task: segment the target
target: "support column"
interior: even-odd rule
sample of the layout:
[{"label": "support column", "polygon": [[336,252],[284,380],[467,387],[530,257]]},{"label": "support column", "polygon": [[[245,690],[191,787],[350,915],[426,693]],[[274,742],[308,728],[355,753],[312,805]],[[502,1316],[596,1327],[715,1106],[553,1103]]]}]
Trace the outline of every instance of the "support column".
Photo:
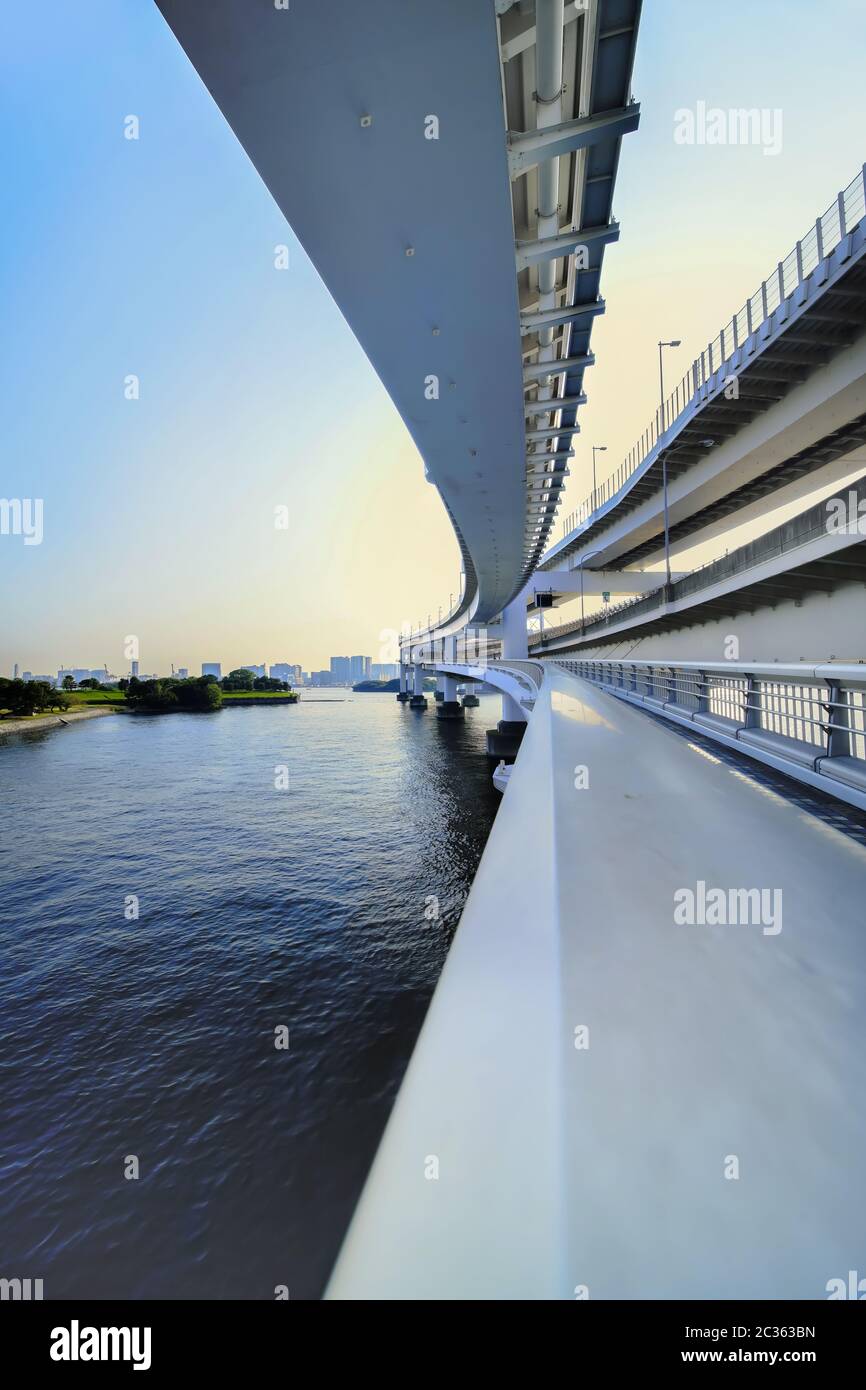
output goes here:
[{"label": "support column", "polygon": [[[511,761],[515,758],[526,727],[527,714],[521,705],[509,695],[502,694],[503,716],[495,730],[487,730],[487,751],[489,756]],[[523,590],[502,613],[502,661],[528,659],[528,641],[526,623],[526,596]]]},{"label": "support column", "polygon": [[437,684],[434,697],[436,702],[440,703],[446,698],[444,693],[445,689],[445,683],[446,679],[442,674],[437,674]]},{"label": "support column", "polygon": [[443,698],[437,707],[437,716],[442,719],[454,720],[464,718],[463,708],[458,699],[457,692],[457,679],[446,675],[442,678],[443,692]]},{"label": "support column", "polygon": [[423,682],[424,680],[424,674],[420,663],[415,663],[413,667],[413,693],[409,702],[410,708],[427,709],[427,702],[424,692]]},{"label": "support column", "polygon": [[[508,606],[502,613],[502,660],[528,660],[528,639],[526,623],[526,596],[522,591]],[[526,713],[518,703],[509,696],[503,694],[503,720],[510,723],[519,722],[526,724]]]},{"label": "support column", "polygon": [[400,688],[396,698],[399,702],[404,703],[408,701],[410,697],[409,687],[409,672],[406,664],[401,662],[400,667]]}]

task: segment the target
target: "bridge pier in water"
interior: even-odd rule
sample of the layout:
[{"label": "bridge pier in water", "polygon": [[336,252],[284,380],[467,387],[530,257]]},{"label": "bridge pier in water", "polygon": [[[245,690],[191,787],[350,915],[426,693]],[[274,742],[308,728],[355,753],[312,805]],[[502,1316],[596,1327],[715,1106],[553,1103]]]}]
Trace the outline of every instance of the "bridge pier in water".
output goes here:
[{"label": "bridge pier in water", "polygon": [[[440,679],[442,687],[442,700],[437,706],[437,717],[446,720],[463,719],[464,711],[457,694],[457,679],[450,676],[441,676]],[[437,690],[437,698],[440,691]]]},{"label": "bridge pier in water", "polygon": [[397,701],[403,703],[407,702],[410,698],[409,685],[409,674],[407,666],[401,662],[400,667],[400,689],[396,697]]},{"label": "bridge pier in water", "polygon": [[417,709],[427,709],[427,702],[424,692],[424,672],[420,663],[415,663],[413,669],[413,692],[409,702],[410,708]]}]

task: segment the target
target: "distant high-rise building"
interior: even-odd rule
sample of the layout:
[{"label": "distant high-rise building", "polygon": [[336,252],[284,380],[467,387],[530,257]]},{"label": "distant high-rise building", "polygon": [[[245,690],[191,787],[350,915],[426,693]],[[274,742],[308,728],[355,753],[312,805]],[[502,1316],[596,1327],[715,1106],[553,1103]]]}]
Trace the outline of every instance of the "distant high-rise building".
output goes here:
[{"label": "distant high-rise building", "polygon": [[201,672],[202,676],[213,675],[217,680],[221,679],[221,663],[203,663],[201,667]]},{"label": "distant high-rise building", "polygon": [[372,678],[387,681],[399,678],[399,665],[396,663],[372,663],[371,670]]},{"label": "distant high-rise building", "polygon": [[283,662],[270,664],[269,672],[271,677],[287,682],[292,685],[297,685],[301,684],[301,669],[300,665]]},{"label": "distant high-rise building", "polygon": [[352,682],[362,681],[370,679],[371,669],[371,658],[368,656],[352,656],[350,659],[350,678]]},{"label": "distant high-rise building", "polygon": [[[32,672],[25,670],[22,674],[21,679],[26,682],[32,680],[33,678]],[[15,674],[13,679],[18,679],[18,667],[16,663],[15,670]]]},{"label": "distant high-rise building", "polygon": [[178,668],[176,674],[178,678],[183,679],[189,679],[189,672],[188,668]]},{"label": "distant high-rise building", "polygon": [[310,674],[310,683],[315,688],[328,687],[339,682],[335,681],[331,671],[323,670],[318,671],[312,671]]},{"label": "distant high-rise building", "polygon": [[343,685],[351,683],[351,659],[346,656],[330,657],[330,666],[331,684]]},{"label": "distant high-rise building", "polygon": [[13,679],[17,680],[19,677],[19,665],[17,662],[14,664],[13,675]]},{"label": "distant high-rise building", "polygon": [[139,660],[131,660],[131,671],[130,673],[131,677],[135,677],[138,678],[139,674]]}]

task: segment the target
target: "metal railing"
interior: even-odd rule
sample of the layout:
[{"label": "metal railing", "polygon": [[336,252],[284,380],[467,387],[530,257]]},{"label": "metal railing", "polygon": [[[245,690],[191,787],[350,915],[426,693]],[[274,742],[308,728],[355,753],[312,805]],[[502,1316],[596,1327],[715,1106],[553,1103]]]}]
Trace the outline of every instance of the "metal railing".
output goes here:
[{"label": "metal railing", "polygon": [[568,535],[621,490],[630,477],[637,471],[665,432],[670,429],[703,390],[714,375],[779,307],[826,259],[866,214],[866,168],[865,164],[853,181],[838,195],[829,209],[819,217],[806,234],[694,361],[677,386],[657,409],[654,418],[618,469],[591,493],[562,522],[562,538]]},{"label": "metal railing", "polygon": [[556,660],[556,665],[601,687],[630,702],[643,705],[682,724],[694,724],[695,731],[728,744],[866,809],[866,665],[794,663],[790,665],[692,662],[677,663],[619,660]]},{"label": "metal railing", "polygon": [[495,664],[508,668],[513,672],[518,683],[534,695],[541,687],[544,673],[544,669],[540,661],[530,661],[501,658]]}]

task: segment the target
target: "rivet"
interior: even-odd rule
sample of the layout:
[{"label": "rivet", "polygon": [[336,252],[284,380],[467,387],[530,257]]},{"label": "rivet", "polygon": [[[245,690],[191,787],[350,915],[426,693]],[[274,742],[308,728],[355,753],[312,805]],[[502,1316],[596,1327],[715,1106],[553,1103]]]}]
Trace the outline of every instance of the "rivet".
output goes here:
[{"label": "rivet", "polygon": [[363,114],[360,118],[360,124],[362,128],[369,128],[372,124],[373,119],[371,114]]},{"label": "rivet", "polygon": [[405,254],[408,258],[414,256],[415,252],[415,248],[412,246],[407,246],[405,249]]}]

